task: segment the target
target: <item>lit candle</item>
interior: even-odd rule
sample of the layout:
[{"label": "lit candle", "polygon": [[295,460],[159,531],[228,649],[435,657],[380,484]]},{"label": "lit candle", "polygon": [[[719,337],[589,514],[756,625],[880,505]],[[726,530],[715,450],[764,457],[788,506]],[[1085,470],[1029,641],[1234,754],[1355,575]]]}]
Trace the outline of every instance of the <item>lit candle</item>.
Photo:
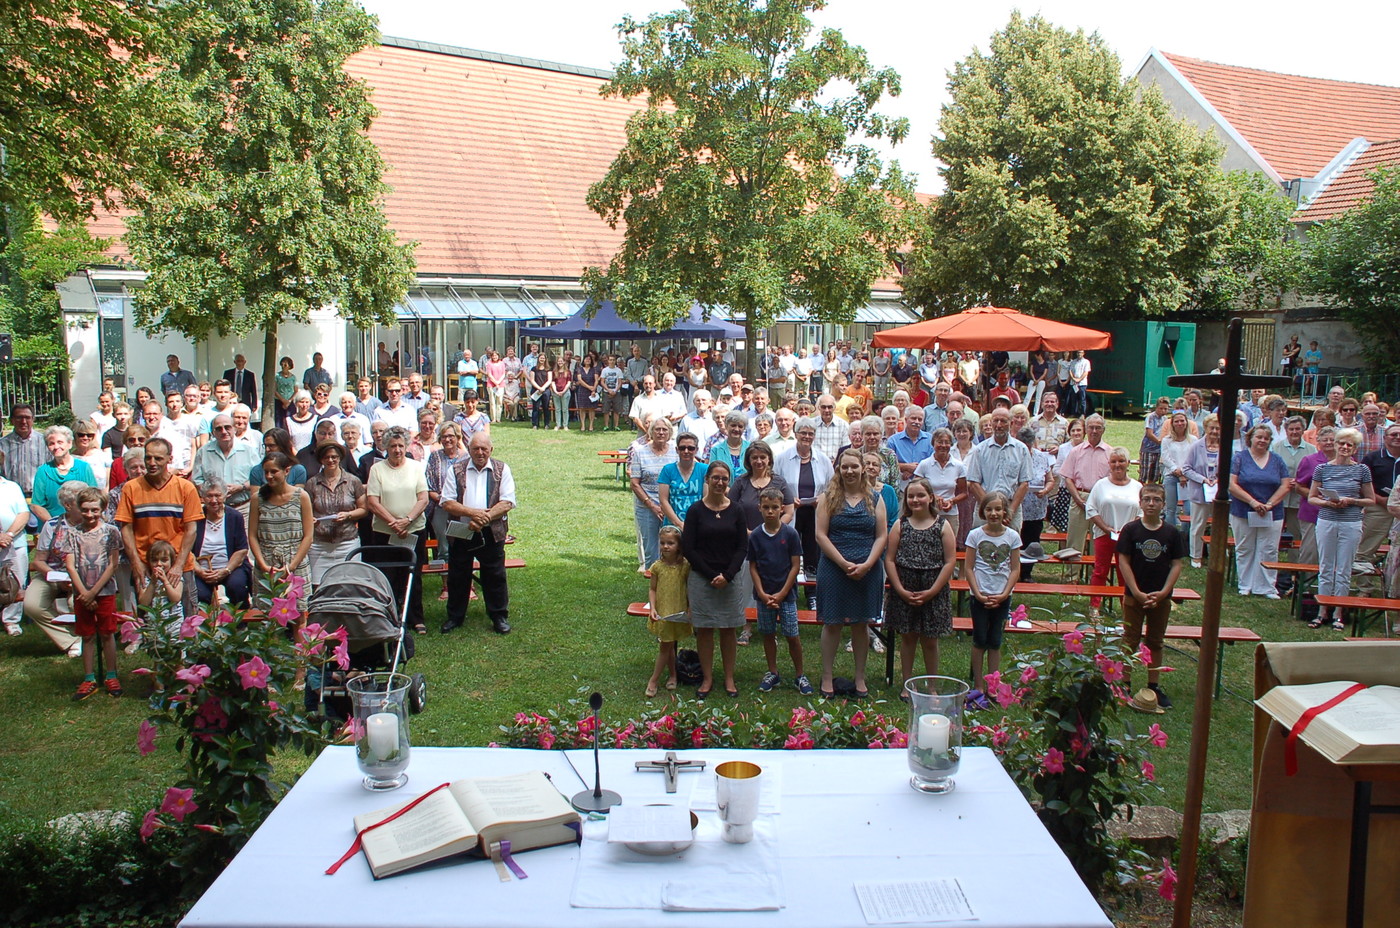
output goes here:
[{"label": "lit candle", "polygon": [[940,754],[947,753],[949,748],[949,736],[951,724],[949,718],[940,714],[925,714],[919,718],[918,733],[918,745],[920,749],[927,750]]},{"label": "lit candle", "polygon": [[399,747],[399,721],[396,714],[385,712],[369,715],[366,721],[366,735],[371,755],[378,760],[385,760],[397,752]]}]

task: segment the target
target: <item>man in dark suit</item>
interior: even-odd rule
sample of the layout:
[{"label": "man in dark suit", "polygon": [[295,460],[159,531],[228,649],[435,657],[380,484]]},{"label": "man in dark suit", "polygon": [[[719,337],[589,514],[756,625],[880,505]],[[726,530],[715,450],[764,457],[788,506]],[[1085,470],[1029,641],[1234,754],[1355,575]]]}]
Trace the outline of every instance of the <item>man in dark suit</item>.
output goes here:
[{"label": "man in dark suit", "polygon": [[224,372],[223,378],[229,382],[240,401],[252,410],[256,410],[258,405],[257,376],[252,372],[246,370],[246,357],[240,353],[235,356],[235,367]]}]

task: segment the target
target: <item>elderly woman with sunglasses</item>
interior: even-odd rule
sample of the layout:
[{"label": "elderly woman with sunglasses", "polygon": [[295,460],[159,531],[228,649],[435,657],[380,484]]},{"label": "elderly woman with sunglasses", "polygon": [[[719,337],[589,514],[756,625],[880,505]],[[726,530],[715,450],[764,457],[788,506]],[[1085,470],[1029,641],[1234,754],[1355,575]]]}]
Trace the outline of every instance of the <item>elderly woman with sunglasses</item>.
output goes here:
[{"label": "elderly woman with sunglasses", "polygon": [[664,524],[684,529],[684,517],[691,507],[703,494],[707,463],[697,460],[700,443],[699,437],[692,433],[683,431],[675,440],[676,460],[663,466],[657,481],[659,502],[663,511]]}]

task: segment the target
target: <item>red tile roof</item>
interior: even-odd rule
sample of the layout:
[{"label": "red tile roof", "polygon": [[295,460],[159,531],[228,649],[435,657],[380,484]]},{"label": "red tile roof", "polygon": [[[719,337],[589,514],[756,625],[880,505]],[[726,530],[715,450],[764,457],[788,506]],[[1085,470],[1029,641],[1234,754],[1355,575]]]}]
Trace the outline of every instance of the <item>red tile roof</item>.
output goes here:
[{"label": "red tile roof", "polygon": [[1372,145],[1362,153],[1311,200],[1293,218],[1295,222],[1321,222],[1342,213],[1371,195],[1374,185],[1367,174],[1382,166],[1400,166],[1400,139]]},{"label": "red tile roof", "polygon": [[1400,138],[1400,88],[1297,76],[1205,61],[1173,54],[1161,53],[1222,115],[1284,179],[1315,176],[1354,139],[1361,136],[1371,141]]},{"label": "red tile roof", "polygon": [[622,240],[583,202],[589,185],[601,179],[625,139],[625,121],[643,104],[598,96],[608,74],[588,69],[550,69],[509,57],[434,53],[431,45],[389,39],[352,57],[346,70],[370,84],[379,116],[369,132],[389,166],[387,215],[402,240],[418,240],[416,258],[419,274],[501,275],[576,279],[586,265],[606,265]]}]

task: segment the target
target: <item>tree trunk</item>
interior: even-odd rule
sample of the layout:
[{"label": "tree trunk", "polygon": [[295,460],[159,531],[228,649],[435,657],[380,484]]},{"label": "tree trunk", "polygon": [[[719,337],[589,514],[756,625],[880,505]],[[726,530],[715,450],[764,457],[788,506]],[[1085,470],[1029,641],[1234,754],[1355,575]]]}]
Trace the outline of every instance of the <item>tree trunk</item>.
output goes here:
[{"label": "tree trunk", "polygon": [[746,313],[744,322],[745,338],[745,356],[743,366],[745,382],[756,386],[761,385],[759,378],[760,374],[759,365],[761,354],[757,347],[756,338],[757,333],[752,322],[752,313]]},{"label": "tree trunk", "polygon": [[264,331],[264,351],[262,396],[263,400],[262,430],[265,432],[276,425],[275,411],[277,400],[276,387],[276,376],[279,369],[277,354],[278,341],[277,334],[277,324],[273,320]]}]

